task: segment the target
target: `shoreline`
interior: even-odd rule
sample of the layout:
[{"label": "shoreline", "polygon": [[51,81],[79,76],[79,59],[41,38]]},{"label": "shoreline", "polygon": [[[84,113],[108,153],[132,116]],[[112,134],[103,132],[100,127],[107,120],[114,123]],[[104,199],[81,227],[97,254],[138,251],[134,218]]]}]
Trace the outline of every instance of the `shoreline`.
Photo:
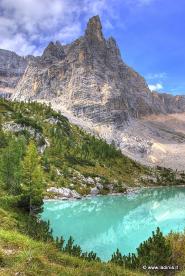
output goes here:
[{"label": "shoreline", "polygon": [[140,187],[142,186],[136,187],[128,187],[126,192],[120,193],[110,193],[103,195],[104,194],[90,195],[81,196],[80,198],[69,197],[55,196],[57,198],[44,198],[43,200],[44,202],[51,201],[78,201],[91,198],[91,199],[94,198],[104,196],[126,196],[138,194],[140,192],[144,189],[148,189],[165,188],[185,188],[185,184],[181,184],[183,185],[170,185],[164,186],[166,185],[154,186],[146,186]]},{"label": "shoreline", "polygon": [[81,198],[67,197],[57,197],[56,195],[56,198],[44,198],[44,201],[58,201],[56,200],[67,201],[71,200],[74,201],[81,200],[90,198],[94,198],[104,196],[121,196],[126,195],[124,196],[131,194],[136,194],[136,189],[137,191],[141,189],[141,187],[137,187],[133,188],[129,188],[133,190],[128,191],[121,193],[110,193],[103,195],[104,194],[90,195],[90,194],[79,197]]}]

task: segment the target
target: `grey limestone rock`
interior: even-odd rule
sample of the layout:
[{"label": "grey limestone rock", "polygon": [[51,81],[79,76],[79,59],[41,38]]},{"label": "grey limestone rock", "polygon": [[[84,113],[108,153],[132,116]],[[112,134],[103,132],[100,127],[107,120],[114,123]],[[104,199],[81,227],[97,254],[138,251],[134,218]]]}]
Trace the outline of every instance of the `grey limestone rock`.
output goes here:
[{"label": "grey limestone rock", "polygon": [[51,187],[47,189],[47,192],[53,193],[58,195],[59,197],[68,198],[72,198],[79,199],[81,198],[80,194],[79,194],[74,190],[70,190],[72,189],[62,187],[62,188]]},{"label": "grey limestone rock", "polygon": [[55,42],[57,43],[50,42],[46,49],[44,51],[42,57],[43,60],[47,60],[49,61],[54,60],[52,61],[63,59],[65,56],[64,48],[63,47],[59,41]]},{"label": "grey limestone rock", "polygon": [[25,71],[29,61],[35,57],[31,57],[33,56],[22,57],[11,51],[0,49],[0,92],[3,93],[10,93],[14,92],[15,88],[18,83],[18,82],[23,75]]},{"label": "grey limestone rock", "polygon": [[95,195],[99,194],[99,189],[96,187],[92,188],[91,187],[90,195],[93,196],[97,196]]}]

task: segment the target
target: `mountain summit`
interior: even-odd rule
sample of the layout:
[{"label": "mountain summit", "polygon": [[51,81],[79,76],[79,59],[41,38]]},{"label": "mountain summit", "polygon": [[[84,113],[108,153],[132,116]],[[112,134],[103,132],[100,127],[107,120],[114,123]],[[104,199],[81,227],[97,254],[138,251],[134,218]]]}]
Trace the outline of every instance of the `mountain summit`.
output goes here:
[{"label": "mountain summit", "polygon": [[57,43],[50,42],[46,49],[44,51],[42,57],[45,59],[49,59],[49,60],[53,58],[59,59],[63,59],[65,57],[65,53],[63,47],[59,41],[55,42]]},{"label": "mountain summit", "polygon": [[[62,45],[58,42],[54,43],[51,41],[44,51],[42,57],[30,58],[26,69],[19,79],[19,81],[15,88],[13,99],[18,100],[29,100],[48,101],[56,108],[65,113],[77,123],[86,128],[88,123],[89,128],[105,138],[110,143],[113,139],[124,153],[140,161],[150,161],[159,164],[158,159],[162,154],[157,145],[157,157],[151,150],[158,136],[162,137],[172,132],[171,128],[166,130],[165,135],[160,132],[166,125],[166,124],[156,128],[154,132],[148,140],[151,133],[147,131],[154,128],[148,125],[141,131],[143,126],[138,125],[133,128],[129,129],[136,121],[140,123],[143,117],[154,115],[180,113],[185,111],[185,96],[174,96],[167,94],[160,94],[156,92],[151,92],[144,78],[131,68],[124,63],[115,39],[111,37],[107,39],[103,35],[101,22],[99,16],[94,16],[89,20],[84,35],[70,44],[66,45]],[[174,134],[169,139],[173,140]],[[166,145],[169,141],[165,140]],[[168,151],[165,147],[164,151]]]},{"label": "mountain summit", "polygon": [[85,35],[91,39],[93,41],[97,40],[96,39],[100,41],[103,41],[104,39],[102,31],[102,26],[99,16],[95,16],[93,17],[89,20],[89,21],[87,25],[87,28],[85,32]]}]

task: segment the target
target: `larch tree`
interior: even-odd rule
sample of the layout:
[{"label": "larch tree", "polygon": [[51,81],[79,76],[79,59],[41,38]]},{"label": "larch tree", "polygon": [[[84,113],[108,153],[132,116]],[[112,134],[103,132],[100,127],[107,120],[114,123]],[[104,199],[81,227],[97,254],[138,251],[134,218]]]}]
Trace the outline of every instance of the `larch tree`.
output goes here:
[{"label": "larch tree", "polygon": [[25,146],[25,140],[21,138],[14,138],[10,136],[9,137],[9,143],[7,147],[3,148],[1,153],[0,160],[0,178],[6,190],[7,190],[12,194],[16,195],[18,194],[20,190],[21,170],[20,166],[21,162],[21,159],[23,155]]},{"label": "larch tree", "polygon": [[35,144],[34,141],[31,141],[28,146],[26,152],[24,159],[23,157],[22,166],[22,173],[21,196],[20,205],[27,211],[29,211],[29,214],[32,215],[36,213],[38,213],[42,210],[43,200],[44,181],[43,176],[43,171],[41,165],[40,158]]}]

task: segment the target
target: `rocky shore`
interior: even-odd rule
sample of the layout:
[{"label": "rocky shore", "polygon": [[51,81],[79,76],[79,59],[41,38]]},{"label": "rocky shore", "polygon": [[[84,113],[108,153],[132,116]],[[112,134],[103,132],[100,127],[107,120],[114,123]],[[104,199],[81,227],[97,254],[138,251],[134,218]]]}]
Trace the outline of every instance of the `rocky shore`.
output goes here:
[{"label": "rocky shore", "polygon": [[[77,192],[68,188],[60,187],[62,188],[51,187],[47,189],[47,193],[49,193],[49,196],[45,196],[44,199],[45,200],[78,200],[86,198],[98,196],[102,196],[103,194],[95,192],[95,188],[91,189],[91,193],[86,195],[81,195]],[[130,187],[124,190],[126,191],[123,192],[110,192],[107,194],[105,195],[112,195],[116,196],[125,195],[132,195],[137,193],[142,189],[139,187],[132,188]]]},{"label": "rocky shore", "polygon": [[82,199],[94,197],[107,195],[118,196],[124,196],[122,195],[132,196],[137,194],[143,189],[150,189],[154,188],[154,189],[158,188],[169,187],[177,187],[181,188],[184,187],[185,189],[185,185],[164,186],[163,186],[159,185],[161,186],[153,186],[135,187],[127,187],[125,191],[126,192],[110,192],[106,194],[100,194],[102,193],[95,194],[91,193],[86,195],[81,195],[74,190],[72,190],[68,188],[58,188],[52,187],[46,190],[49,194],[50,192],[50,196],[46,196],[44,197],[44,201],[57,200],[80,200]]}]

